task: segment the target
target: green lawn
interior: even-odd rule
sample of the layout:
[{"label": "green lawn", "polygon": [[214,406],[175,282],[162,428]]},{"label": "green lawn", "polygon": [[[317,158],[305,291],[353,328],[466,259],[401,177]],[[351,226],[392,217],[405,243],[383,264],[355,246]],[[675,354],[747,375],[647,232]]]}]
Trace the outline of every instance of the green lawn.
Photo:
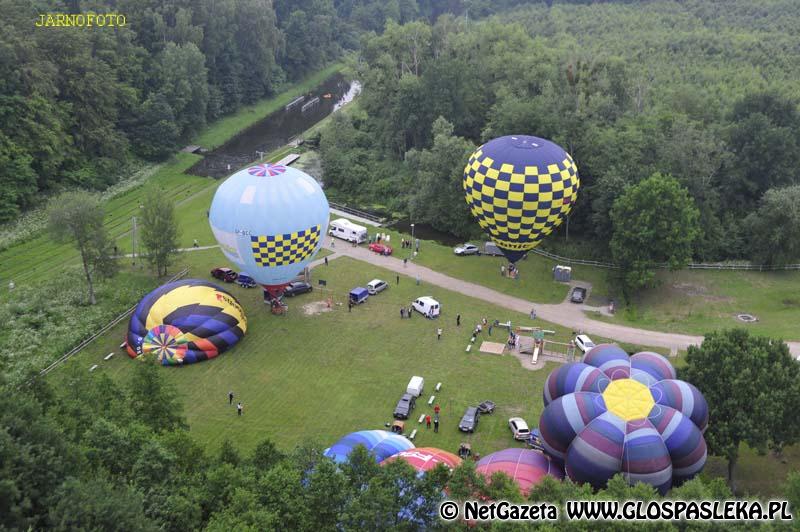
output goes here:
[{"label": "green lawn", "polygon": [[[235,348],[214,360],[182,368],[163,368],[162,375],[176,388],[194,436],[207,447],[215,450],[226,437],[243,450],[250,450],[262,437],[270,437],[285,451],[310,439],[327,446],[349,431],[382,428],[411,375],[422,375],[426,380],[426,391],[407,427],[421,429],[415,443],[455,451],[460,442],[469,440],[481,455],[517,444],[511,439],[506,424],[507,418],[518,414],[535,426],[542,409],[541,393],[545,378],[557,366],[551,362],[541,371],[524,370],[515,357],[464,352],[472,327],[480,318],[527,321],[524,316],[431,285],[416,286],[413,280],[402,275],[399,285],[394,284],[394,273],[342,256],[314,270],[313,278],[326,280],[336,302],[344,302],[348,290],[375,277],[390,280],[391,288],[348,313],[346,304],[316,315],[304,315],[303,306],[325,299],[317,287],[314,292],[288,300],[291,309],[287,317],[274,317],[264,308],[260,291],[227,285],[244,306],[248,317],[248,334]],[[743,448],[738,473],[740,489],[749,494],[774,495],[787,472],[800,460],[800,447],[785,450],[786,464],[770,455],[762,457]],[[127,324],[121,324],[67,363],[88,369],[93,364],[119,382],[129,378],[131,365],[150,362],[131,360],[119,349]],[[455,429],[465,406],[489,398],[499,403],[496,414],[482,417],[477,433],[468,437]],[[401,321],[398,308],[423,293],[432,295],[441,301],[444,315],[434,322],[418,316]],[[182,254],[180,266],[190,266],[192,277],[207,278],[210,266],[225,263],[220,251],[215,249]],[[442,424],[438,435],[417,424],[415,417],[432,411],[425,403],[437,381],[444,384],[436,400],[442,407]],[[724,476],[726,472],[723,460],[711,457],[704,475]],[[245,415],[239,419],[225,396],[232,389],[245,406]],[[562,341],[570,331],[540,321],[536,324],[554,329]],[[462,313],[462,328],[455,328],[454,315]],[[443,327],[443,340],[436,341],[435,328]],[[59,369],[49,376],[57,383],[61,373]],[[102,359],[110,352],[117,353],[109,362]],[[632,351],[646,347],[622,346]],[[680,367],[682,356],[674,361]]]},{"label": "green lawn", "polygon": [[[163,166],[142,186],[129,191],[107,202],[105,206],[106,217],[104,223],[110,236],[119,242],[120,251],[130,250],[131,240],[129,233],[132,226],[132,218],[139,210],[139,206],[146,193],[152,188],[156,188],[179,203],[184,202],[199,192],[215,184],[212,179],[187,175],[182,173],[200,159],[198,155],[180,153],[169,163]],[[6,278],[12,279],[18,284],[40,280],[63,264],[78,264],[78,254],[71,243],[63,244],[54,243],[47,232],[39,236],[0,253],[0,269]]]},{"label": "green lawn", "polygon": [[[285,450],[311,438],[327,445],[352,430],[383,428],[411,375],[423,375],[427,389],[413,416],[433,410],[425,404],[437,381],[444,383],[436,401],[442,406],[442,423],[439,435],[421,428],[416,445],[431,445],[455,451],[461,441],[469,440],[480,454],[515,445],[505,424],[511,415],[521,415],[535,425],[542,407],[541,396],[543,382],[553,365],[536,372],[523,369],[516,357],[464,352],[473,326],[484,316],[490,319],[525,319],[507,311],[434,286],[417,287],[412,279],[403,276],[396,286],[394,274],[344,256],[314,270],[313,277],[326,280],[337,302],[345,302],[348,290],[375,277],[391,280],[391,288],[348,313],[346,303],[333,311],[306,317],[302,306],[325,298],[320,290],[289,300],[290,312],[285,318],[271,315],[264,307],[260,290],[248,290],[229,285],[248,313],[248,332],[243,342],[215,360],[183,368],[163,368],[163,375],[175,386],[182,398],[193,435],[213,449],[227,436],[243,449],[250,449],[259,439],[269,435]],[[87,368],[96,363],[114,378],[125,379],[131,366],[142,362],[131,360],[117,349],[126,328],[121,325],[69,362]],[[472,436],[463,435],[455,428],[465,407],[485,399],[497,401],[497,414],[482,418],[478,432]],[[432,295],[441,301],[444,315],[436,322],[417,316],[401,321],[398,309],[419,295]],[[210,266],[225,261],[218,249],[184,254],[183,258],[192,269],[191,275],[205,279]],[[245,405],[245,415],[239,419],[227,404],[227,391],[232,389]],[[462,313],[462,328],[455,328],[455,314]],[[442,340],[437,342],[435,332],[438,325],[444,329]],[[109,352],[119,353],[108,362],[101,360]],[[414,418],[407,423],[411,429],[419,427]],[[563,336],[569,332],[553,326]],[[505,338],[495,332],[494,339]]]},{"label": "green lawn", "polygon": [[[676,272],[659,272],[657,277],[661,284],[656,288],[644,291],[636,298],[630,309],[623,309],[613,318],[596,316],[597,319],[644,328],[674,332],[701,334],[717,329],[744,326],[756,333],[795,340],[800,338],[800,272],[769,272],[687,270]],[[757,323],[745,324],[735,318],[738,313],[751,313],[759,319]]]},{"label": "green lawn", "polygon": [[255,104],[244,107],[232,115],[223,118],[215,122],[196,138],[193,143],[208,149],[213,149],[223,144],[237,133],[257,122],[273,112],[283,107],[296,97],[307,92],[321,83],[334,74],[342,70],[344,65],[340,62],[329,66],[315,73],[299,83],[292,85],[289,89],[273,98],[263,100]]}]

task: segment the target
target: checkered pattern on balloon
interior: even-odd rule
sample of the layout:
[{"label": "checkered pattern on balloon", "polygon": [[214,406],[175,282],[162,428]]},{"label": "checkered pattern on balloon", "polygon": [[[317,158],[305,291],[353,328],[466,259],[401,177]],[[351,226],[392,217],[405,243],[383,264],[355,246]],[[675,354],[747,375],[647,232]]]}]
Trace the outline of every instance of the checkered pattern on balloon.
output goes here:
[{"label": "checkered pattern on balloon", "polygon": [[570,155],[550,141],[528,136],[510,136],[495,139],[478,148],[469,159],[464,171],[463,186],[467,203],[473,215],[484,230],[505,254],[510,261],[514,262],[536,246],[561,223],[574,204],[580,184],[576,165]]}]

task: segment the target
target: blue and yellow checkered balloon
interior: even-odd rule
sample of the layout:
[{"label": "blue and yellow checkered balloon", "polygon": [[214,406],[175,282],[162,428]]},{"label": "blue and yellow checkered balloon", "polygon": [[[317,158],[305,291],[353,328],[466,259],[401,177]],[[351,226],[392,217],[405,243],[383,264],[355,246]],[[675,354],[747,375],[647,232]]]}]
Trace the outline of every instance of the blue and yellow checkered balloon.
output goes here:
[{"label": "blue and yellow checkered balloon", "polygon": [[262,267],[281,266],[294,264],[302,261],[309,257],[315,250],[320,238],[320,225],[308,229],[286,234],[259,236],[251,236],[251,247],[256,264]]},{"label": "blue and yellow checkered balloon", "polygon": [[515,135],[493,139],[476,150],[469,159],[464,171],[463,185],[467,204],[481,226],[511,262],[515,262],[527,252],[535,247],[560,224],[574,204],[579,186],[577,168],[570,155],[561,147],[550,141],[531,136]]}]

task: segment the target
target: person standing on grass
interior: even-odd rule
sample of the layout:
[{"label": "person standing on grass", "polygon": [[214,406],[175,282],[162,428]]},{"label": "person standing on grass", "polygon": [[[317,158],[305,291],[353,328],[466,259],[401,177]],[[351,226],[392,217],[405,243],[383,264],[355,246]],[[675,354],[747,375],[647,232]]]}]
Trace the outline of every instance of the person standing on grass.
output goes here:
[{"label": "person standing on grass", "polygon": [[460,312],[457,316],[457,327],[460,327],[461,316]]},{"label": "person standing on grass", "polygon": [[400,279],[398,274],[396,277],[396,284],[399,285],[399,281]]},{"label": "person standing on grass", "polygon": [[491,336],[492,334],[492,330],[493,326],[490,324],[488,327],[488,335]]},{"label": "person standing on grass", "polygon": [[442,332],[442,328],[440,327],[438,328],[437,329],[437,341],[441,339]]},{"label": "person standing on grass", "polygon": [[328,258],[326,255],[324,258],[324,262],[327,267],[328,265]]},{"label": "person standing on grass", "polygon": [[440,405],[438,404],[436,404],[434,408],[435,416],[436,414],[437,418],[440,412]]},{"label": "person standing on grass", "polygon": [[431,427],[431,417],[430,415],[426,415],[425,421],[426,419],[426,425],[429,430]]},{"label": "person standing on grass", "polygon": [[352,300],[348,300],[348,312],[351,312],[352,310]]},{"label": "person standing on grass", "polygon": [[400,311],[400,315],[401,319],[405,318],[405,308],[401,306]]},{"label": "person standing on grass", "polygon": [[434,432],[437,433],[438,433],[439,425],[439,416],[437,412],[434,417]]},{"label": "person standing on grass", "polygon": [[234,393],[231,391],[229,391],[228,395],[229,401],[229,405],[232,405],[232,402],[234,398]]},{"label": "person standing on grass", "polygon": [[408,311],[407,314],[410,319],[412,316],[412,307],[410,307],[412,306],[408,307]]},{"label": "person standing on grass", "polygon": [[419,274],[417,274],[416,277],[416,284],[419,285],[420,285],[421,280]]},{"label": "person standing on grass", "polygon": [[237,414],[238,416],[242,416],[243,408],[242,404],[243,403],[239,402],[237,404]]},{"label": "person standing on grass", "polygon": [[198,246],[199,248],[199,244],[197,239],[194,239],[193,242],[193,247],[197,248]]}]

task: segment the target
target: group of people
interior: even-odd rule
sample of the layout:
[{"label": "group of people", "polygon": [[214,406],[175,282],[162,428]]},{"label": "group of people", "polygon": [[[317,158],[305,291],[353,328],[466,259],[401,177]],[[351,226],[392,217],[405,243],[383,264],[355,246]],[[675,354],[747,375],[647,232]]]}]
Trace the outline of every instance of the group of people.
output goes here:
[{"label": "group of people", "polygon": [[415,246],[415,251],[417,251],[418,253],[420,246],[420,242],[417,238],[413,244],[411,240],[402,239],[401,242],[401,248],[406,249],[411,249],[413,245],[414,248]]},{"label": "group of people", "polygon": [[[475,327],[472,334],[471,342],[474,343],[478,335],[482,333],[483,329],[486,328],[489,336],[491,336],[493,326],[497,324],[497,320],[493,323],[489,323],[486,317],[483,317],[479,323]],[[457,317],[457,326],[460,326],[460,313]]]},{"label": "group of people", "polygon": [[412,312],[413,310],[411,306],[407,307],[405,307],[401,306],[400,311],[400,315],[401,319],[406,318],[411,318],[412,316]]},{"label": "group of people", "polygon": [[[238,416],[242,416],[243,412],[243,406],[241,402],[242,401],[238,401],[236,406],[237,410],[237,414]],[[234,397],[234,393],[233,391],[229,391],[228,395],[229,401],[229,405],[233,405]]]},{"label": "group of people", "polygon": [[440,420],[439,416],[440,412],[440,407],[437,403],[434,408],[434,416],[432,420],[431,416],[428,413],[425,418],[426,426],[429,430],[431,427],[431,422],[433,421],[434,431],[436,433],[438,433],[439,426]]},{"label": "group of people", "polygon": [[513,263],[509,263],[508,267],[501,265],[500,270],[503,277],[507,276],[514,279],[518,279],[519,273],[518,269]]}]

